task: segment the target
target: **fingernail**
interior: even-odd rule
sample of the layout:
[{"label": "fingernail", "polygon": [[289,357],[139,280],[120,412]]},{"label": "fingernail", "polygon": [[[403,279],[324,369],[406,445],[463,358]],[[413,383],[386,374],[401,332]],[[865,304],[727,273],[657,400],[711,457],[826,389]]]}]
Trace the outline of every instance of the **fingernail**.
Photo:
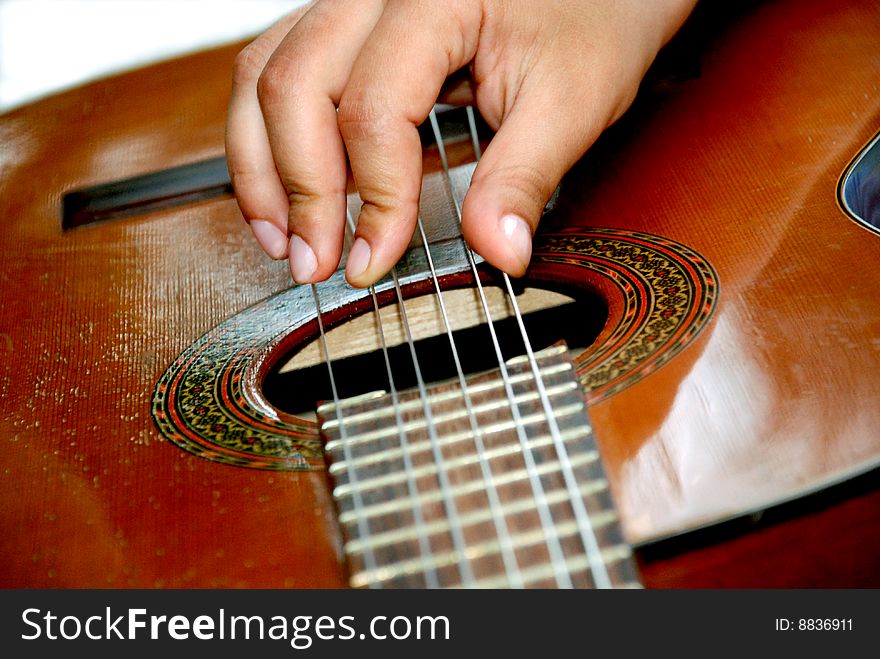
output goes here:
[{"label": "fingernail", "polygon": [[530,226],[521,218],[514,215],[506,215],[501,218],[500,222],[503,235],[505,236],[512,251],[524,267],[528,265],[531,255],[532,240]]},{"label": "fingernail", "polygon": [[288,241],[286,235],[280,229],[270,222],[265,220],[251,220],[250,225],[251,229],[258,243],[267,254],[274,259],[283,259],[287,254]]},{"label": "fingernail", "polygon": [[371,257],[371,250],[369,244],[362,238],[357,238],[349,252],[346,269],[346,274],[349,279],[355,279],[359,277],[367,270]]},{"label": "fingernail", "polygon": [[308,244],[295,234],[291,236],[290,243],[289,255],[291,273],[293,278],[296,283],[306,283],[310,281],[317,269],[317,262],[315,254]]}]

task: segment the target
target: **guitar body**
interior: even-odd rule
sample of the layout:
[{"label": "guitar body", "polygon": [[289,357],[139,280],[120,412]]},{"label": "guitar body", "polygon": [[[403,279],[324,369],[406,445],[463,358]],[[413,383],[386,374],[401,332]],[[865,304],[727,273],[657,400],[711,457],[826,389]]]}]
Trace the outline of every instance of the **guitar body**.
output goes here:
[{"label": "guitar body", "polygon": [[[732,10],[703,5],[673,45],[673,73],[648,83],[634,106],[565,179],[556,205],[543,221],[528,279],[538,284],[591,291],[604,301],[609,320],[576,363],[625,538],[635,547],[647,587],[879,586],[880,498],[875,474],[880,458],[880,237],[851,220],[838,205],[838,180],[848,164],[880,127],[880,5],[873,1],[779,0]],[[184,406],[186,377],[227,378],[231,394],[219,405],[260,407],[260,378],[286,351],[315,333],[314,324],[288,328],[276,302],[292,295],[285,263],[272,263],[259,252],[230,197],[61,231],[61,197],[71,190],[220,155],[235,46],[150,67],[48,98],[0,117],[2,240],[0,340],[0,464],[0,587],[341,587],[347,584],[342,545],[314,425],[266,410],[252,415],[254,432],[277,433],[293,458],[278,461],[265,449],[204,448],[204,433],[185,437],[176,415]],[[355,313],[341,308],[328,323]]]}]

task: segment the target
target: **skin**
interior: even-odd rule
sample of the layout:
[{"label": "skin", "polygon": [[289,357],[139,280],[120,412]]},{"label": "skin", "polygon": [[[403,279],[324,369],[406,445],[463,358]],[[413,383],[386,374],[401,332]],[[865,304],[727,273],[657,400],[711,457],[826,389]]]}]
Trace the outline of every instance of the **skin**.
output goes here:
[{"label": "skin", "polygon": [[564,174],[629,106],[650,63],[691,11],[696,0],[506,0],[318,0],[277,23],[244,49],[235,62],[226,138],[229,169],[239,206],[264,251],[275,259],[289,258],[293,279],[299,283],[323,281],[335,271],[341,256],[345,218],[347,161],[364,204],[345,272],[352,286],[366,287],[388,272],[405,250],[416,224],[421,178],[421,147],[416,127],[425,120],[449,75],[469,68],[477,108],[496,133],[476,169],[462,209],[463,234],[471,246],[490,263],[513,276],[524,275],[531,253],[531,239],[544,207]]}]

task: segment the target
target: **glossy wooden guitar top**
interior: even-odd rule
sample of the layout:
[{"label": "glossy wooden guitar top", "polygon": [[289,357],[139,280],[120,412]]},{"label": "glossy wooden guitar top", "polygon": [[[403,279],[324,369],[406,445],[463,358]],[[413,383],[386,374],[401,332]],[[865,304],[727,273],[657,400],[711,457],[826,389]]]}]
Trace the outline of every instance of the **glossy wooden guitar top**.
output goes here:
[{"label": "glossy wooden guitar top", "polygon": [[[718,274],[717,304],[707,325],[673,358],[614,394],[586,399],[628,541],[638,545],[772,506],[877,468],[880,453],[880,238],[847,218],[837,203],[837,181],[849,162],[880,128],[880,7],[872,1],[787,0],[732,10],[701,6],[683,35],[673,75],[649,83],[629,113],[604,136],[564,182],[558,205],[541,228],[548,235],[574,227],[643,232],[675,241],[699,253]],[[232,60],[239,45],[149,67],[51,97],[0,117],[0,204],[4,223],[0,269],[0,438],[3,448],[0,488],[0,587],[338,587],[347,583],[327,477],[323,471],[280,472],[238,468],[199,458],[162,439],[151,417],[151,396],[165,368],[199,336],[247,307],[291,286],[287,268],[261,255],[231,198],[63,231],[58,217],[62,197],[69,190],[221,155]],[[880,585],[880,500],[872,490],[813,514],[679,556],[655,556],[643,566],[648,586]],[[622,311],[619,294],[589,275],[585,281],[606,296],[611,319],[596,345],[607,339]],[[802,546],[803,564],[786,557],[792,543]]]}]

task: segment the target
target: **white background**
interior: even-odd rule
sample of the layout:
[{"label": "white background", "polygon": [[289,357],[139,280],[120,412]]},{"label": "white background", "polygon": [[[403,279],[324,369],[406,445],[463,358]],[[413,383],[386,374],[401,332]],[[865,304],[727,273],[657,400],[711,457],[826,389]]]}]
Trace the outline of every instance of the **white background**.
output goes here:
[{"label": "white background", "polygon": [[0,113],[65,88],[164,58],[255,35],[296,6],[304,4],[304,0],[0,0]]}]

